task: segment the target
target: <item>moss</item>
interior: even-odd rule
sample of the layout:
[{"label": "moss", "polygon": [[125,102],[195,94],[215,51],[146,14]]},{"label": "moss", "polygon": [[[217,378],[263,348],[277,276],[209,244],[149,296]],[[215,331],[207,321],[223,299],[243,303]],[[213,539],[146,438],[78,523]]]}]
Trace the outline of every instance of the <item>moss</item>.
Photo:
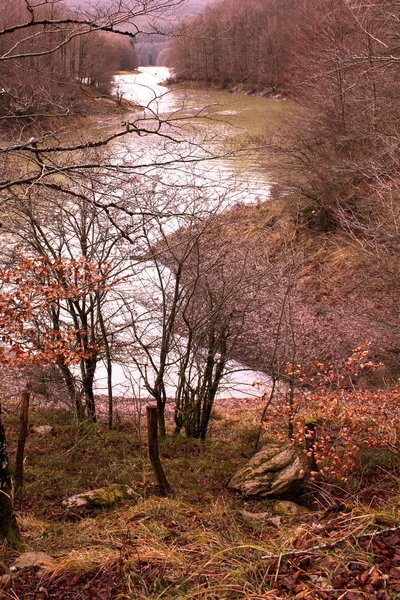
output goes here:
[{"label": "moss", "polygon": [[94,491],[93,497],[91,503],[95,506],[112,506],[117,503],[126,499],[132,499],[132,495],[128,494],[128,489],[126,486],[119,484],[114,484],[107,488],[100,488]]},{"label": "moss", "polygon": [[290,501],[283,500],[276,503],[274,508],[275,513],[282,515],[296,515],[305,514],[309,512],[306,508],[295,503]]},{"label": "moss", "polygon": [[125,485],[119,484],[113,484],[108,487],[100,488],[86,492],[70,498],[65,501],[64,505],[66,508],[90,510],[105,508],[111,508],[125,500],[135,501],[136,503],[139,499],[141,497]]}]

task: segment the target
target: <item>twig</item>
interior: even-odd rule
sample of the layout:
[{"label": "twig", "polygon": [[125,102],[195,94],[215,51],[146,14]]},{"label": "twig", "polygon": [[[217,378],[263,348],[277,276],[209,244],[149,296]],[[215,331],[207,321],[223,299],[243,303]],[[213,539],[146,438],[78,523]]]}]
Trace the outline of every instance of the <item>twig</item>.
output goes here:
[{"label": "twig", "polygon": [[[343,537],[338,540],[328,543],[316,545],[304,550],[294,550],[283,553],[277,554],[270,554],[262,556],[261,559],[280,559],[289,557],[294,556],[304,555],[308,554],[313,553],[319,550],[330,549],[337,546],[352,537],[351,533]],[[370,533],[360,535],[354,538],[358,541],[369,539],[389,533],[400,532],[400,526],[396,526],[398,527],[388,528]]]}]

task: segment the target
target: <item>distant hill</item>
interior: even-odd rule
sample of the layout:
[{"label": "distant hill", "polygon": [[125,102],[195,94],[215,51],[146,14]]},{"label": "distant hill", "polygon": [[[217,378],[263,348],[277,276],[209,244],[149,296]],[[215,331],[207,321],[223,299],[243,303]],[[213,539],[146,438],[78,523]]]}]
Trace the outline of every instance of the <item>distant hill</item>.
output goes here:
[{"label": "distant hill", "polygon": [[[140,35],[135,46],[140,65],[144,66],[165,65],[167,48],[169,43],[169,38],[164,36],[144,35]],[[171,16],[173,21],[178,20],[183,17],[196,15],[215,0],[187,0],[175,8],[169,15],[168,21],[171,21]],[[99,6],[115,5],[115,0],[104,0],[101,2],[94,0],[62,0],[63,5],[76,9],[80,8],[86,10],[92,7]]]},{"label": "distant hill", "polygon": [[[193,15],[197,14],[203,10],[207,5],[215,0],[187,0],[180,5],[180,6],[176,8],[177,15]],[[115,0],[103,0],[102,2],[98,2],[95,0],[61,0],[61,3],[67,6],[78,8],[87,9],[91,7],[101,6],[105,6],[115,4]]]},{"label": "distant hill", "polygon": [[[167,64],[167,50],[170,42],[170,38],[163,36],[158,36],[140,35],[135,46],[140,66],[151,66],[158,65],[163,66]],[[176,23],[182,18],[193,16],[205,9],[207,5],[211,4],[215,0],[188,0],[175,9],[175,15],[172,16],[173,22],[176,14]],[[168,21],[171,22],[171,17],[170,15]]]},{"label": "distant hill", "polygon": [[187,0],[187,1],[182,7],[182,14],[189,15],[194,15],[200,13],[207,5],[211,3],[216,0]]}]

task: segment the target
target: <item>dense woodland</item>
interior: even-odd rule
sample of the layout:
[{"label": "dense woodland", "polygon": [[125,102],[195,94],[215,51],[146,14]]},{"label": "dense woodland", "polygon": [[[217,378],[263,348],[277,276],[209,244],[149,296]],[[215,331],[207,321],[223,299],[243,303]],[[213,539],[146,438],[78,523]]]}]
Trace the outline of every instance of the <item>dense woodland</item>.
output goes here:
[{"label": "dense woodland", "polygon": [[[200,15],[183,23],[171,48],[171,59],[176,77],[214,84],[239,91],[292,98],[305,109],[276,135],[262,139],[268,157],[273,153],[281,158],[275,169],[267,157],[266,168],[274,172],[276,180],[293,192],[283,211],[279,204],[263,207],[265,220],[277,219],[274,236],[282,250],[290,249],[298,283],[294,286],[293,273],[285,278],[278,274],[276,286],[292,286],[297,293],[293,318],[298,332],[297,355],[308,359],[331,354],[338,356],[361,339],[375,339],[380,359],[394,367],[394,376],[398,371],[398,331],[396,314],[397,240],[399,177],[398,132],[400,120],[399,107],[399,54],[398,37],[399,3],[391,1],[365,5],[358,2],[266,2],[248,1],[246,5],[232,0],[211,5]],[[260,218],[248,212],[248,226],[255,229]],[[265,340],[255,331],[255,339],[261,338],[253,357],[258,357]],[[314,334],[309,337],[305,323],[312,321]],[[298,274],[308,272],[308,285]],[[291,234],[296,236],[294,245],[290,244]],[[270,332],[276,331],[277,319]],[[288,222],[294,226],[288,232]]]},{"label": "dense woodland", "polygon": [[[292,598],[360,600],[397,598],[400,588],[398,489],[400,466],[399,378],[400,373],[399,260],[400,1],[388,0],[367,4],[354,0],[226,0],[185,5],[181,0],[112,1],[90,7],[79,2],[8,0],[0,6],[0,327],[0,593],[7,599],[219,599],[248,600]],[[138,67],[134,43],[147,44],[150,35],[161,43],[176,28],[167,53],[180,86],[203,85],[268,96],[265,104],[291,102],[291,110],[265,134],[242,141],[241,152],[257,146],[260,165],[276,183],[266,203],[237,204],[233,189],[215,190],[214,182],[198,184],[190,167],[215,157],[206,137],[188,137],[183,114],[161,115],[126,102],[113,87],[113,74]],[[269,375],[269,384],[254,381],[254,398],[218,400],[235,360]],[[127,372],[129,387],[123,402],[112,387],[115,365]],[[52,555],[30,557],[29,567],[11,566],[23,549]],[[96,489],[86,505],[71,496]],[[105,375],[102,395],[95,389],[100,367]],[[191,173],[190,183],[173,176],[181,172]],[[190,132],[204,114],[191,115]]]},{"label": "dense woodland", "polygon": [[8,111],[16,111],[16,116],[33,113],[38,110],[54,112],[58,103],[60,112],[65,111],[77,97],[77,84],[87,84],[106,94],[111,91],[112,75],[118,70],[134,70],[138,65],[134,49],[128,38],[116,34],[99,31],[91,32],[90,36],[84,30],[84,26],[74,22],[51,25],[51,21],[66,21],[74,16],[58,3],[41,3],[35,11],[35,19],[44,23],[30,27],[28,35],[26,29],[19,29],[18,25],[29,15],[24,0],[4,0],[0,7],[0,22],[2,30],[10,30],[1,36],[1,54],[6,59],[1,61],[0,82],[2,90],[2,116],[8,120]]}]

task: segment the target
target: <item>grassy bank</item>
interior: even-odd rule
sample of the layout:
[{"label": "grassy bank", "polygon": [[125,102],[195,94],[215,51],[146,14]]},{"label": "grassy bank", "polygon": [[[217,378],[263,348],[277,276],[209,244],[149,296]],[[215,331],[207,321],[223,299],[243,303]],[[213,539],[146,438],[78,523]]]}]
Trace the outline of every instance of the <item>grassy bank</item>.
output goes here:
[{"label": "grassy bank", "polygon": [[[79,598],[89,599],[194,598],[232,599],[285,598],[395,598],[400,556],[396,551],[400,541],[395,534],[363,539],[364,535],[397,525],[397,466],[385,463],[386,477],[377,468],[378,456],[361,462],[347,493],[327,485],[318,491],[309,486],[298,500],[307,510],[298,515],[286,514],[276,501],[243,499],[226,488],[232,473],[252,455],[254,438],[262,406],[254,403],[232,408],[218,408],[213,415],[210,440],[205,444],[183,438],[169,438],[161,444],[163,464],[177,496],[172,499],[159,496],[146,452],[146,446],[131,421],[120,422],[118,430],[109,432],[102,424],[75,426],[66,413],[41,409],[31,413],[31,424],[52,424],[54,432],[46,437],[31,433],[27,445],[25,492],[17,515],[27,551],[44,551],[56,559],[43,573],[35,568],[18,571],[4,588],[2,597],[10,599]],[[141,502],[90,513],[66,513],[60,503],[69,495],[116,482],[128,484],[141,495]],[[14,456],[18,426],[16,417],[11,410],[5,417],[10,446],[10,455]],[[16,556],[15,552],[1,548],[1,569],[5,574]],[[346,596],[347,591],[362,588],[387,595]],[[321,546],[312,552],[291,556],[290,551]],[[380,486],[384,486],[385,502],[376,497]],[[335,545],[330,549],[323,548],[326,543]]]}]

